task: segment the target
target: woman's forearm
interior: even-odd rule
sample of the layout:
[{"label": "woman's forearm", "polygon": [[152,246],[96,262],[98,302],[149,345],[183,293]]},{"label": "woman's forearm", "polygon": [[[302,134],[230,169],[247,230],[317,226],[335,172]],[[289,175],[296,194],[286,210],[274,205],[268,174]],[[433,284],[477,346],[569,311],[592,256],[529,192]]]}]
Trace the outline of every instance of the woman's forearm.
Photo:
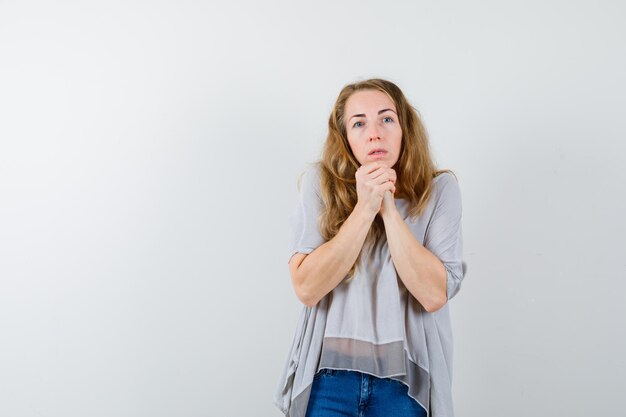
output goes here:
[{"label": "woman's forearm", "polygon": [[335,288],[344,278],[356,260],[362,248],[375,215],[369,212],[357,203],[354,209],[340,228],[337,235],[317,248],[305,257],[295,272],[294,282],[297,287],[296,290],[301,300],[308,306],[314,306],[327,294]]},{"label": "woman's forearm", "polygon": [[391,210],[383,215],[388,245],[393,263],[398,275],[407,289],[420,303],[426,311],[431,312],[435,311],[442,307],[447,301],[446,270],[442,262],[430,251],[417,240],[397,210]]}]

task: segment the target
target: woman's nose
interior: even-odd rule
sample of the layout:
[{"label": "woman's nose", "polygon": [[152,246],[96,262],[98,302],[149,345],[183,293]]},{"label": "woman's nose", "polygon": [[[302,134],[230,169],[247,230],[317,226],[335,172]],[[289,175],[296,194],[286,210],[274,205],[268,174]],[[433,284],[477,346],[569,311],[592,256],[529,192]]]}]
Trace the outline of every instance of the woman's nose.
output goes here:
[{"label": "woman's nose", "polygon": [[370,139],[377,139],[380,137],[378,127],[374,124],[370,124],[368,134]]}]

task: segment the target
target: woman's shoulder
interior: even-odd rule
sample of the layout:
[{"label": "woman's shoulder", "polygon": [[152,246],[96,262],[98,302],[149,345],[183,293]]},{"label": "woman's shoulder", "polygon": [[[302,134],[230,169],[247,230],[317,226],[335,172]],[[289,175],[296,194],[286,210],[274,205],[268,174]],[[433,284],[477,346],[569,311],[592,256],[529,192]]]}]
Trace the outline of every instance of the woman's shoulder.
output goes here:
[{"label": "woman's shoulder", "polygon": [[304,169],[301,172],[298,177],[297,185],[299,190],[314,190],[319,194],[320,186],[321,162],[317,161],[317,162],[308,163]]},{"label": "woman's shoulder", "polygon": [[458,179],[455,174],[451,171],[446,170],[444,171],[437,171],[435,176],[433,178],[433,183],[434,187],[438,192],[443,190],[447,188],[459,188]]},{"label": "woman's shoulder", "polygon": [[461,197],[461,193],[458,178],[452,171],[439,171],[433,179],[433,191],[437,201],[442,200],[450,202],[454,201],[460,203]]},{"label": "woman's shoulder", "polygon": [[446,183],[450,181],[457,181],[458,183],[458,179],[456,176],[452,171],[446,170],[438,170],[440,171],[436,171],[435,175],[433,178],[433,182],[437,184],[442,183]]}]

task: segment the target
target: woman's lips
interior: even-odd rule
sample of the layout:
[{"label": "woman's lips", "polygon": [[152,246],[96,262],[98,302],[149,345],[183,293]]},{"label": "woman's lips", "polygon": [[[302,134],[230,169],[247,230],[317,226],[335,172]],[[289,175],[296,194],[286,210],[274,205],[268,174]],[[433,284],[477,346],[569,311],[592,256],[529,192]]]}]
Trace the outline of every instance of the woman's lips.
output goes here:
[{"label": "woman's lips", "polygon": [[382,152],[377,152],[367,155],[370,156],[372,158],[380,158],[386,156],[387,152],[385,151],[380,151]]}]

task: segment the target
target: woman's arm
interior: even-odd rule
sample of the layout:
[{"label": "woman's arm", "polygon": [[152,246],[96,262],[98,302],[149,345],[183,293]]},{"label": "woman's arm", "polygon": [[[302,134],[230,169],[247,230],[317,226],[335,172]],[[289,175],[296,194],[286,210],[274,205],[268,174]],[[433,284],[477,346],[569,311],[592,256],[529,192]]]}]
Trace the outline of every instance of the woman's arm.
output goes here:
[{"label": "woman's arm", "polygon": [[304,304],[311,307],[317,304],[322,298],[336,287],[344,278],[356,260],[361,250],[368,232],[376,214],[363,208],[358,202],[354,209],[341,226],[336,236],[318,247],[309,254],[296,253],[290,260],[289,265],[292,282],[297,296]]},{"label": "woman's arm", "polygon": [[466,267],[462,257],[462,228],[461,224],[462,210],[461,192],[456,178],[449,173],[437,179],[437,188],[435,206],[429,222],[423,244],[418,241],[395,207],[394,200],[390,195],[385,195],[383,218],[387,239],[392,260],[398,274],[407,289],[420,303],[426,311],[433,312],[441,308],[458,292],[465,273]]},{"label": "woman's arm", "polygon": [[383,216],[388,244],[394,266],[399,276],[407,289],[420,303],[426,311],[432,312],[441,308],[447,301],[446,290],[446,269],[441,261],[418,241],[397,211],[393,210]]}]

